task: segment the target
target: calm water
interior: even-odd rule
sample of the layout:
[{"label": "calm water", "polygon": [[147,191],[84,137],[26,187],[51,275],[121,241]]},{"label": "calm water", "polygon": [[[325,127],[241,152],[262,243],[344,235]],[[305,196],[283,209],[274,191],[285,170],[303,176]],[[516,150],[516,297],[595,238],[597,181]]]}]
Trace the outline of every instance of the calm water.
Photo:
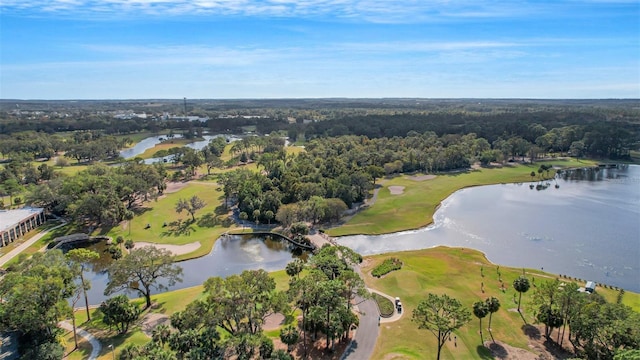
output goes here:
[{"label": "calm water", "polygon": [[[156,136],[148,137],[135,144],[134,146],[120,151],[120,156],[125,159],[132,158],[139,155],[143,153],[147,150],[152,148],[158,144],[161,143],[162,139],[167,139],[167,135],[160,135]],[[176,134],[173,138],[178,138],[182,135]]]},{"label": "calm water", "polygon": [[[263,269],[267,271],[273,271],[285,269],[286,264],[299,257],[306,258],[309,254],[294,251],[289,243],[284,240],[246,236],[227,236],[217,240],[212,251],[204,257],[177,263],[183,268],[183,282],[177,284],[169,290],[172,290],[200,285],[209,277],[218,276],[224,277],[234,274],[238,274],[245,270]],[[87,277],[91,282],[92,287],[89,293],[90,304],[98,304],[109,297],[103,295],[109,275],[104,271],[107,265],[105,261],[110,256],[104,253],[106,246],[101,243],[88,247],[104,254],[103,260],[94,265],[95,272],[89,273]],[[138,292],[128,294],[137,297]],[[156,290],[151,293],[158,293]]]},{"label": "calm water", "polygon": [[434,216],[434,225],[418,230],[378,236],[349,236],[340,238],[338,242],[351,248],[364,255],[429,248],[441,245],[472,248],[484,252],[491,262],[517,267],[540,268],[553,273],[564,274],[620,287],[640,293],[640,166],[629,166],[618,169],[601,169],[595,173],[582,173],[583,180],[557,179],[558,189],[552,180],[547,190],[530,189],[529,183],[485,186],[460,190],[445,200]]},{"label": "calm water", "polygon": [[[167,135],[160,135],[146,138],[136,144],[132,147],[120,151],[120,156],[125,159],[132,158],[141,154],[167,139]],[[226,136],[230,142],[239,140],[239,137],[219,134],[214,135],[204,135],[202,140],[193,142],[185,145],[187,147],[197,150],[201,150],[207,146],[211,140],[217,137]],[[145,163],[153,163],[163,160],[163,158],[152,158],[145,160]],[[180,134],[174,134],[175,139],[183,137]],[[165,158],[170,158],[170,156]]]}]

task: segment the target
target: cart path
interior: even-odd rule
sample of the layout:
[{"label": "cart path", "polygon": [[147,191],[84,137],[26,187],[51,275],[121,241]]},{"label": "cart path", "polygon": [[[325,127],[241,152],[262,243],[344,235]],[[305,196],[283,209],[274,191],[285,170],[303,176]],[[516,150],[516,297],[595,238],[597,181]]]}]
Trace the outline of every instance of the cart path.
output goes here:
[{"label": "cart path", "polygon": [[[102,350],[101,344],[93,335],[82,329],[76,327],[77,334],[84,338],[92,346],[92,350],[88,360],[96,360]],[[69,323],[69,322],[65,320],[58,323],[59,327],[72,332],[73,330],[73,325]]]}]

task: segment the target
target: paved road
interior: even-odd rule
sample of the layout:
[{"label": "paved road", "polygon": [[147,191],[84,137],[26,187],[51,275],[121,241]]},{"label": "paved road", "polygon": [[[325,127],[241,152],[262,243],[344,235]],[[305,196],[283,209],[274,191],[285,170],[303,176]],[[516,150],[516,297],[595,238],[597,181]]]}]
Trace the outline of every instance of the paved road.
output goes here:
[{"label": "paved road", "polygon": [[18,255],[27,248],[39,240],[44,236],[50,231],[58,228],[67,224],[63,223],[59,225],[45,231],[40,232],[28,240],[18,246],[12,250],[8,253],[0,257],[0,267],[4,266],[5,264]]},{"label": "paved road", "polygon": [[[77,334],[81,336],[91,344],[92,348],[91,353],[87,360],[96,360],[98,357],[102,349],[100,342],[92,335],[86,331],[80,328],[76,328]],[[58,322],[58,326],[63,329],[70,331],[73,331],[73,325],[66,321]]]},{"label": "paved road", "polygon": [[375,347],[379,332],[379,312],[376,303],[371,299],[364,300],[357,296],[355,300],[361,314],[360,323],[355,336],[341,358],[341,360],[369,360]]}]

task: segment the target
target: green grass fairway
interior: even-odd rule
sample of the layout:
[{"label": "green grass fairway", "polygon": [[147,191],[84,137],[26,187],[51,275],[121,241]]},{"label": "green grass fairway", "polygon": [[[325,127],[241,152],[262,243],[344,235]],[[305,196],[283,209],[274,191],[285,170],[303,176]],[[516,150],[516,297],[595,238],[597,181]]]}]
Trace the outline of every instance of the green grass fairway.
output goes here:
[{"label": "green grass fairway", "polygon": [[[494,338],[515,347],[528,349],[528,337],[522,332],[523,320],[516,311],[517,292],[512,287],[513,280],[522,274],[522,269],[509,268],[500,266],[501,277],[506,287],[506,292],[501,291],[496,265],[489,262],[482,253],[474,250],[459,248],[438,247],[431,249],[409,252],[394,253],[392,256],[399,258],[404,264],[402,269],[390,273],[379,279],[370,275],[371,270],[391,254],[386,254],[367,257],[361,268],[367,286],[381,291],[393,297],[400,297],[404,306],[404,315],[398,322],[382,324],[379,338],[372,359],[388,359],[392,358],[413,359],[436,359],[437,344],[435,337],[427,330],[419,330],[411,320],[412,311],[428,293],[445,294],[458,299],[470,310],[474,302],[493,296],[500,300],[501,307],[492,317],[492,330]],[[442,359],[486,359],[491,358],[487,350],[479,347],[481,343],[478,319],[472,315],[472,320],[457,332],[457,347],[451,342],[446,344],[442,351]],[[521,308],[526,319],[530,324],[534,321],[530,298],[533,291],[533,287],[523,295]],[[555,275],[527,269],[527,277],[535,276],[535,283],[553,279]],[[624,295],[623,302],[638,309],[640,302],[640,294],[628,292]],[[617,291],[598,288],[598,292],[606,297],[608,301],[615,302]],[[485,342],[491,339],[487,327],[488,317],[483,320]],[[481,290],[481,283],[484,283],[485,294]],[[389,354],[397,354],[397,357],[389,357]],[[480,276],[482,266],[484,277]]]},{"label": "green grass fairway", "polygon": [[[216,221],[215,209],[220,206],[223,194],[217,184],[212,182],[191,182],[175,193],[168,194],[155,201],[145,202],[142,209],[131,221],[129,232],[129,223],[125,220],[121,225],[108,230],[108,235],[112,237],[122,236],[126,239],[163,244],[183,245],[199,241],[201,245],[199,249],[194,252],[178,257],[179,260],[206,255],[210,252],[216,239],[230,228],[223,226],[222,221],[227,215],[221,214]],[[184,211],[180,214],[176,213],[175,206],[179,198],[188,199],[196,195],[206,203],[206,207],[196,212],[196,222],[191,223],[191,216]],[[148,223],[150,228],[144,229]],[[168,226],[163,226],[164,222]]]},{"label": "green grass fairway", "polygon": [[[379,191],[377,199],[371,207],[358,213],[341,226],[335,228],[327,229],[327,233],[332,236],[340,236],[358,234],[380,234],[420,228],[428,225],[433,222],[433,215],[441,202],[456,191],[467,187],[492,184],[523,182],[528,182],[532,181],[530,173],[537,170],[541,164],[550,164],[555,166],[572,167],[591,166],[594,162],[564,159],[523,165],[507,166],[500,168],[484,168],[458,173],[450,173],[437,175],[436,179],[420,181],[411,180],[409,176],[403,175],[386,180]],[[399,195],[392,195],[389,190],[389,186],[404,186],[404,192]]]}]

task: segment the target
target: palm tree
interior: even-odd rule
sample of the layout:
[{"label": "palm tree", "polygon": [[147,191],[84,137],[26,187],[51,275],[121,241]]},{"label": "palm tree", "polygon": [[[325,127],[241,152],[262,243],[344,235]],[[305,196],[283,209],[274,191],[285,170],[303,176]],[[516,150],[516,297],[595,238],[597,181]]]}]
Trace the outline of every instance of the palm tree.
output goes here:
[{"label": "palm tree", "polygon": [[484,318],[489,312],[486,302],[480,301],[478,301],[473,304],[473,312],[475,316],[479,318],[480,328],[481,343],[484,344],[483,338],[482,325],[482,318]]},{"label": "palm tree", "polygon": [[521,297],[523,293],[528,291],[530,287],[530,283],[528,279],[523,275],[521,275],[521,276],[514,280],[513,285],[514,289],[519,292],[518,308],[517,311],[520,312]]},{"label": "palm tree", "polygon": [[242,228],[244,232],[245,222],[248,218],[248,214],[245,212],[240,212],[239,217],[240,221],[241,219],[242,227]]},{"label": "palm tree", "polygon": [[157,342],[162,346],[167,343],[171,334],[171,330],[168,325],[164,324],[160,324],[153,329],[152,334],[152,341]]},{"label": "palm tree", "polygon": [[[489,311],[489,326],[488,326],[492,339],[493,339],[491,328],[492,315],[493,313],[498,311],[500,307],[500,303],[498,298],[492,296],[492,297],[486,299],[485,303],[488,311]],[[495,344],[495,340],[493,340],[494,342]]]}]

